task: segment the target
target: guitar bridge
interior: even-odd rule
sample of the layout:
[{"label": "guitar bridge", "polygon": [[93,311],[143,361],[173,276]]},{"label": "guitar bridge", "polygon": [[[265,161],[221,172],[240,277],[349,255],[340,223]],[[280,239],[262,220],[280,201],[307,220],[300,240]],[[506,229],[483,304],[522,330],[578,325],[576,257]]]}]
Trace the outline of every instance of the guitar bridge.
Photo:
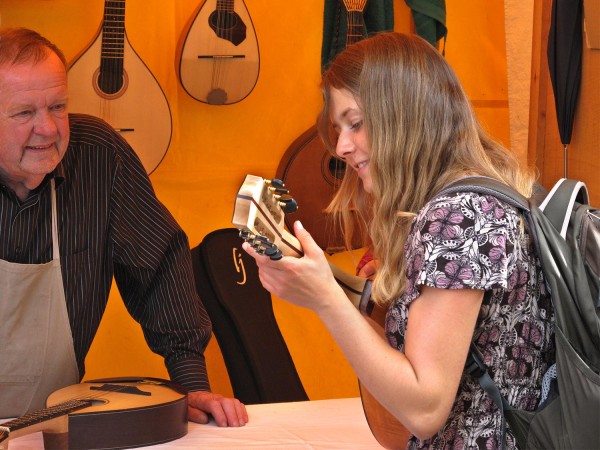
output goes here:
[{"label": "guitar bridge", "polygon": [[148,396],[153,395],[149,392],[143,391],[135,386],[120,385],[110,384],[105,384],[101,386],[91,386],[89,390],[94,390],[110,392],[118,392],[128,394]]}]

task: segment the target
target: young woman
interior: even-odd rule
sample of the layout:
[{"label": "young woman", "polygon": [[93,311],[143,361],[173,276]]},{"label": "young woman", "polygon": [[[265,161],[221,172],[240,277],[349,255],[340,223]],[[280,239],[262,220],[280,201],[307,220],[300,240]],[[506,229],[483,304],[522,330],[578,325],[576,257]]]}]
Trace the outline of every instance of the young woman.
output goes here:
[{"label": "young woman", "polygon": [[[440,197],[435,195],[453,180],[472,175],[492,177],[512,186],[525,195],[531,195],[534,177],[520,169],[515,156],[485,135],[456,76],[439,52],[419,37],[384,32],[346,48],[323,76],[324,108],[318,122],[323,141],[347,164],[346,175],[330,208],[343,225],[349,243],[357,220],[368,231],[365,242],[378,262],[373,283],[373,300],[387,307],[385,343],[347,299],[330,272],[324,254],[299,222],[293,228],[305,251],[304,258],[284,258],[278,262],[257,254],[245,243],[246,249],[256,259],[264,287],[281,298],[315,311],[331,332],[365,387],[412,433],[409,448],[498,448],[502,445],[501,417],[493,401],[463,369],[471,341],[480,349],[496,383],[513,407],[534,409],[539,402],[542,378],[549,364],[553,329],[553,313],[534,245],[517,210],[492,196],[463,192]],[[510,429],[507,434],[508,448],[517,447]]]}]

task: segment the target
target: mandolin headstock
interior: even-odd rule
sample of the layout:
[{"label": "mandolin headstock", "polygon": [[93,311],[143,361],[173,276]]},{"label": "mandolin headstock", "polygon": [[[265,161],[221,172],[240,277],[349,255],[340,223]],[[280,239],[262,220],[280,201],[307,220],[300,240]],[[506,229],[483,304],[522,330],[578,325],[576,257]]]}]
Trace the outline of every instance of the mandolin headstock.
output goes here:
[{"label": "mandolin headstock", "polygon": [[251,244],[261,253],[265,253],[273,259],[280,259],[282,255],[299,257],[304,254],[296,238],[285,229],[285,214],[297,211],[298,205],[280,180],[269,180],[253,175],[247,175],[236,197],[232,222],[240,231],[240,236]]}]

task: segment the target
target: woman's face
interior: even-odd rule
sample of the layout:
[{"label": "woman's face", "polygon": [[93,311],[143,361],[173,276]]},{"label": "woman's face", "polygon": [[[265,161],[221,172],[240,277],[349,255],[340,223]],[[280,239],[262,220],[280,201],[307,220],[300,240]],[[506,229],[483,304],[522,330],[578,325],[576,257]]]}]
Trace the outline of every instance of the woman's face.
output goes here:
[{"label": "woman's face", "polygon": [[330,93],[330,99],[329,116],[334,129],[337,135],[336,154],[346,162],[347,166],[355,170],[362,181],[363,187],[366,192],[371,193],[372,189],[372,184],[369,165],[370,155],[370,150],[367,140],[366,132],[363,125],[364,125],[362,112],[354,97],[348,90],[331,88]]}]

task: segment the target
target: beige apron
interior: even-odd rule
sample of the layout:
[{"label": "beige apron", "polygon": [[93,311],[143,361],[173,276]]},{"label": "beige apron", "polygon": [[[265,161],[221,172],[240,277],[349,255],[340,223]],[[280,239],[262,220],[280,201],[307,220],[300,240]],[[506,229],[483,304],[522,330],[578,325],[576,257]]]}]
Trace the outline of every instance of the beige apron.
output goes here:
[{"label": "beige apron", "polygon": [[45,401],[49,394],[62,387],[77,383],[79,378],[70,326],[67,314],[66,303],[60,265],[58,237],[56,197],[54,179],[51,179],[53,254],[53,260],[45,264],[17,264],[0,259],[0,418],[20,416],[27,412],[45,407]]}]

